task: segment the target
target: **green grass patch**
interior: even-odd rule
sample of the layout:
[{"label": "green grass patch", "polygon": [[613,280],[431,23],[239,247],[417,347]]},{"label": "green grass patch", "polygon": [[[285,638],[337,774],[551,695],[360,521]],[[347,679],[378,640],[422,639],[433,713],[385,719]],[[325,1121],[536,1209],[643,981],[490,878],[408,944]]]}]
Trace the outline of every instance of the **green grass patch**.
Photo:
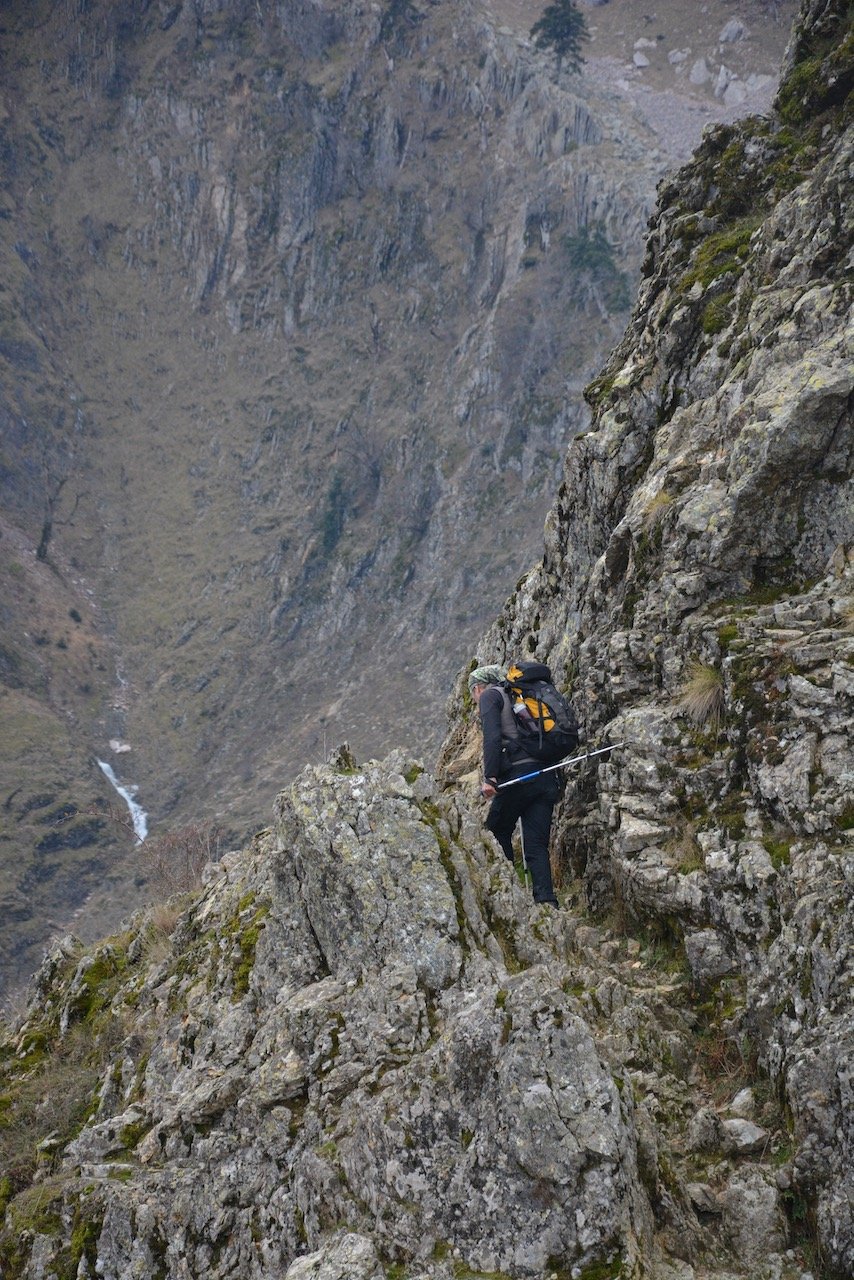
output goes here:
[{"label": "green grass patch", "polygon": [[715,298],[705,306],[701,319],[702,332],[708,336],[713,336],[729,327],[732,319],[731,307],[734,295],[732,292],[727,292]]},{"label": "green grass patch", "polygon": [[232,1001],[236,1002],[241,999],[248,993],[251,974],[254,968],[257,946],[261,932],[265,926],[265,919],[270,909],[269,904],[263,903],[254,913],[249,921],[239,926],[237,932],[239,959],[234,971],[232,994]]},{"label": "green grass patch", "polygon": [[741,218],[731,226],[720,232],[712,234],[699,246],[695,254],[692,267],[682,276],[677,285],[677,292],[686,293],[698,282],[706,289],[718,278],[728,273],[741,275],[751,255],[750,239],[763,220],[761,215],[752,214]]},{"label": "green grass patch", "polygon": [[780,86],[778,98],[780,116],[790,125],[797,126],[808,123],[821,113],[843,105],[854,87],[854,7],[838,5],[836,14],[832,9],[820,36],[801,35],[800,57]]},{"label": "green grass patch", "polygon": [[746,799],[738,794],[727,798],[716,811],[714,816],[718,824],[732,840],[739,840],[744,837],[746,830]]},{"label": "green grass patch", "polygon": [[583,390],[583,397],[590,407],[594,410],[605,404],[616,386],[616,375],[607,375],[603,374],[589,383]]},{"label": "green grass patch", "polygon": [[739,632],[736,624],[732,623],[722,626],[718,631],[718,642],[722,653],[726,653],[732,643],[738,638]]},{"label": "green grass patch", "polygon": [[846,832],[854,829],[854,802],[849,802],[835,819],[835,823],[838,829]]},{"label": "green grass patch", "polygon": [[780,870],[790,864],[790,859],[792,840],[782,839],[776,839],[772,837],[764,837],[762,843],[768,853],[775,870]]}]

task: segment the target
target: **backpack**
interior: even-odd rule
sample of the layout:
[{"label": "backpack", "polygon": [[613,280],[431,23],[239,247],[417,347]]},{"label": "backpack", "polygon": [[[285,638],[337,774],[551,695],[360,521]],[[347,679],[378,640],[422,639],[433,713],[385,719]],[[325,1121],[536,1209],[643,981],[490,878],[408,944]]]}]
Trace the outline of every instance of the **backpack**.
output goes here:
[{"label": "backpack", "polygon": [[526,755],[547,765],[556,763],[570,754],[579,743],[579,728],[576,716],[569,702],[553,685],[551,669],[546,664],[530,661],[521,661],[510,665],[503,688],[509,696],[518,730],[518,745]]}]

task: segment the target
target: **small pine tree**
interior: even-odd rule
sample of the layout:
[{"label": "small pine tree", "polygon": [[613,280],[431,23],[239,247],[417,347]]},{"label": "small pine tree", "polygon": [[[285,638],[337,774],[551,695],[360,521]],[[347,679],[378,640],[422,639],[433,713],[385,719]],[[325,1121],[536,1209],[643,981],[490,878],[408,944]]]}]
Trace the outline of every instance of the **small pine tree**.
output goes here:
[{"label": "small pine tree", "polygon": [[565,60],[572,72],[579,71],[584,60],[580,53],[582,41],[590,38],[585,18],[573,0],[556,0],[545,9],[541,17],[531,28],[530,34],[538,48],[553,48],[557,56],[559,70]]}]

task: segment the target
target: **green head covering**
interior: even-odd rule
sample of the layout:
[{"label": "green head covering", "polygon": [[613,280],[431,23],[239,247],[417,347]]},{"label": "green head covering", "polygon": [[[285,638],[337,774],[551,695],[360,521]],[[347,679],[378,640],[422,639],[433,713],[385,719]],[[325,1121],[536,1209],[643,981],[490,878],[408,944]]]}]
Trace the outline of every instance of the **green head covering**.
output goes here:
[{"label": "green head covering", "polygon": [[504,669],[498,665],[493,664],[476,667],[468,676],[468,687],[470,692],[476,684],[484,685],[501,684],[505,678]]}]

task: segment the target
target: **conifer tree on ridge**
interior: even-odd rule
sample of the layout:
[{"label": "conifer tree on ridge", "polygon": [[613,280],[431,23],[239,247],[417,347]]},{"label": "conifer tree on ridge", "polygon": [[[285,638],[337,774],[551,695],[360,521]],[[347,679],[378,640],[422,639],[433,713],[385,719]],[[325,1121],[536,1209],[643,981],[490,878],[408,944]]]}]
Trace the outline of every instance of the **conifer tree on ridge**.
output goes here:
[{"label": "conifer tree on ridge", "polygon": [[549,4],[538,21],[531,28],[530,34],[538,48],[553,48],[557,56],[558,72],[565,61],[571,71],[578,72],[584,62],[581,52],[582,41],[590,38],[585,18],[573,0],[556,0]]}]

